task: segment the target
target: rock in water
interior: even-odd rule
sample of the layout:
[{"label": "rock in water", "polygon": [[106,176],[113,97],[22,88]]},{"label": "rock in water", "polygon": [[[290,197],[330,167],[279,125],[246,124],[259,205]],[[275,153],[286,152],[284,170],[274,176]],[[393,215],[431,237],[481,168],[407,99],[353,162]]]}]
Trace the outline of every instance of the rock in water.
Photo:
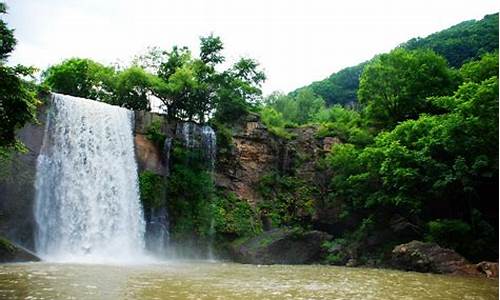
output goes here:
[{"label": "rock in water", "polygon": [[242,263],[259,264],[302,264],[318,262],[322,259],[323,251],[321,247],[322,243],[332,238],[329,234],[319,231],[308,231],[304,232],[291,229],[275,229],[264,233],[240,244],[233,245],[233,258],[237,261]]},{"label": "rock in water", "polygon": [[23,248],[12,243],[4,238],[0,237],[0,263],[13,262],[20,262],[37,261],[41,261],[37,256]]},{"label": "rock in water", "polygon": [[451,249],[443,248],[434,243],[427,243],[415,240],[408,243],[396,246],[392,251],[391,266],[397,269],[420,272],[428,272],[444,274],[480,275],[475,266],[470,264],[466,259]]},{"label": "rock in water", "polygon": [[481,272],[487,276],[485,277],[492,278],[498,278],[499,273],[499,268],[498,263],[494,262],[490,262],[485,261],[478,263],[476,266],[477,270]]}]

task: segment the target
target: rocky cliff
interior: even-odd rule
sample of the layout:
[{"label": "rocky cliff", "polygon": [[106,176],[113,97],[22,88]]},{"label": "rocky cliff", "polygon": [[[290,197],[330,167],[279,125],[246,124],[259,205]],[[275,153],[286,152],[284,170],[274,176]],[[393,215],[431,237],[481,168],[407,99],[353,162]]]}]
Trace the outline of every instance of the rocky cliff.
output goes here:
[{"label": "rocky cliff", "polygon": [[35,124],[28,124],[17,132],[18,139],[22,141],[26,147],[26,153],[14,153],[8,158],[0,161],[0,167],[2,170],[2,175],[0,178],[0,234],[13,241],[31,250],[34,250],[34,241],[35,223],[33,215],[35,192],[35,184],[37,159],[43,142],[47,109],[49,104],[46,104],[39,107],[37,114],[38,122]]}]

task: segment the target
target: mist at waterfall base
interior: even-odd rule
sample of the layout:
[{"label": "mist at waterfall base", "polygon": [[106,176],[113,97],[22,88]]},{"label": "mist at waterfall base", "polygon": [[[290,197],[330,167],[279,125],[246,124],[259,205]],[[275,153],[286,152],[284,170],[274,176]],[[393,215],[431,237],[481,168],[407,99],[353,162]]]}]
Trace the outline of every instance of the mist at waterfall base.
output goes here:
[{"label": "mist at waterfall base", "polygon": [[56,94],[52,94],[52,101],[48,114],[43,145],[37,162],[35,217],[37,225],[35,240],[37,254],[47,261],[82,262],[134,262],[146,259],[144,238],[145,224],[139,196],[132,130],[133,113],[125,109],[90,100]]},{"label": "mist at waterfall base", "polygon": [[[138,177],[134,151],[133,132],[134,113],[122,108],[91,100],[57,94],[52,94],[50,106],[48,113],[43,144],[37,163],[35,214],[37,229],[35,236],[36,253],[45,261],[64,262],[107,263],[148,263],[164,259],[184,258],[170,243],[168,212],[166,207],[144,212],[139,199]],[[176,134],[177,140],[187,148],[201,151],[207,160],[207,169],[213,171],[216,147],[215,132],[208,126],[202,127],[190,122],[178,123]],[[168,168],[172,138],[166,138],[162,154]],[[213,259],[212,244],[210,240],[205,258]]]}]

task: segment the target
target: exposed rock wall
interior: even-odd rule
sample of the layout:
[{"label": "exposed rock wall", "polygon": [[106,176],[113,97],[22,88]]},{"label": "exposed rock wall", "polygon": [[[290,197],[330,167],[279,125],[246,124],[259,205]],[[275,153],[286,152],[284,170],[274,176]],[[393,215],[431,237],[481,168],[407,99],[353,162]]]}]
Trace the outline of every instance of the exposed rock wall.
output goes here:
[{"label": "exposed rock wall", "polygon": [[232,145],[230,153],[218,157],[216,172],[216,185],[233,192],[240,198],[244,199],[255,205],[264,200],[257,189],[262,176],[272,173],[299,178],[317,189],[318,193],[315,202],[315,214],[312,218],[322,230],[332,226],[337,219],[338,211],[324,207],[323,196],[329,192],[328,188],[330,175],[329,170],[321,169],[317,164],[330,150],[334,144],[341,143],[337,138],[320,138],[316,136],[317,128],[313,126],[307,126],[288,129],[293,138],[287,139],[276,136],[265,127],[257,115],[251,114],[231,128],[232,136]]},{"label": "exposed rock wall", "polygon": [[165,153],[163,153],[164,145],[158,145],[149,139],[147,137],[148,131],[152,126],[159,125],[159,131],[167,137],[174,137],[176,122],[168,122],[165,116],[160,114],[142,111],[135,111],[134,130],[134,143],[136,156],[139,172],[147,170],[159,175],[166,176],[168,169],[168,162],[165,158]]},{"label": "exposed rock wall", "polygon": [[17,137],[23,142],[27,149],[27,152],[23,154],[19,153],[13,154],[12,158],[3,162],[1,166],[3,175],[0,179],[0,234],[15,242],[20,245],[32,250],[34,249],[34,241],[35,221],[33,215],[35,192],[36,168],[37,160],[43,141],[45,126],[46,115],[50,102],[39,107],[37,114],[38,120],[38,124],[27,124],[17,132]]},{"label": "exposed rock wall", "polygon": [[231,129],[233,133],[232,138],[233,143],[232,147],[232,151],[227,159],[223,160],[218,159],[215,177],[216,185],[227,189],[235,193],[238,197],[246,200],[253,204],[258,203],[260,196],[257,191],[257,187],[260,177],[270,172],[278,170],[281,162],[280,157],[283,150],[283,141],[272,135],[258,119],[257,116],[251,115],[238,125]]}]

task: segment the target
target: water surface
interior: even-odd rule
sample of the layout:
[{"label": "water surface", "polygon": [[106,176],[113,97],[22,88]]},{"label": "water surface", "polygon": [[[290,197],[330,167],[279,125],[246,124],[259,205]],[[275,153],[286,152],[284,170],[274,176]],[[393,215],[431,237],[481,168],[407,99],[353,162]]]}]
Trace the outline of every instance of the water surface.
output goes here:
[{"label": "water surface", "polygon": [[288,266],[284,265],[264,266],[245,265],[229,263],[189,262],[173,262],[167,263],[144,265],[108,265],[33,263],[0,265],[0,299],[189,299],[392,299],[498,299],[498,281],[481,278],[459,277],[384,270],[325,266]]}]

